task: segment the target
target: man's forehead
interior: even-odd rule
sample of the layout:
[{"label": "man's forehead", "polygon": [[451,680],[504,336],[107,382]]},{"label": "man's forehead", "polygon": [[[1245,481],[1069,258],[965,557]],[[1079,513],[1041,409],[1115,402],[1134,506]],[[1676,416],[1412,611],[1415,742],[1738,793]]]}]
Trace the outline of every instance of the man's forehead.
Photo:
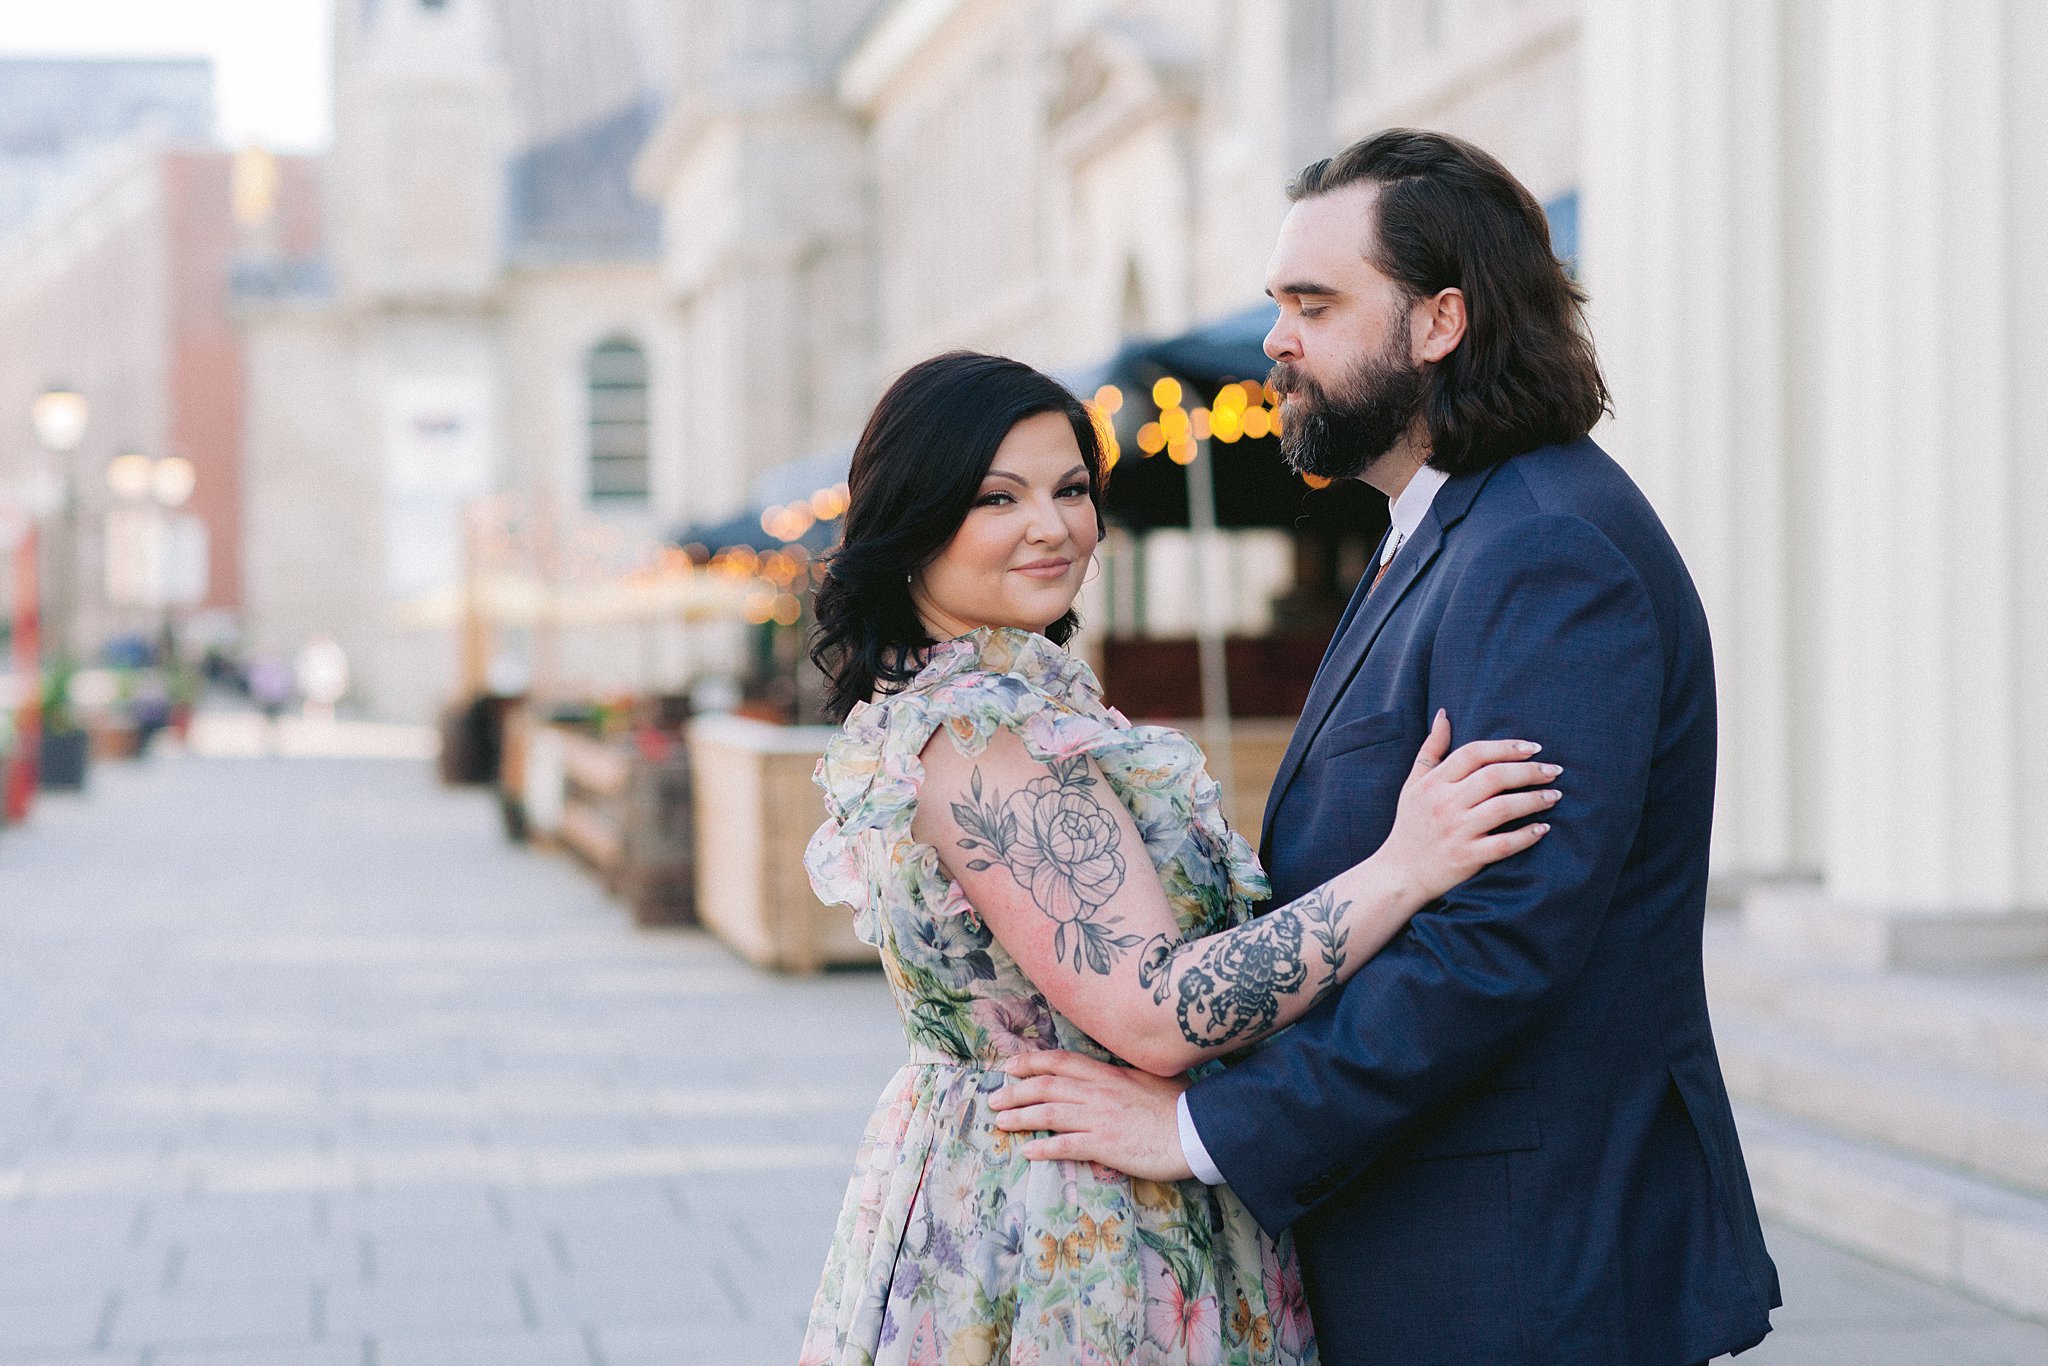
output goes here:
[{"label": "man's forehead", "polygon": [[1334,283],[1354,278],[1367,268],[1366,249],[1370,228],[1370,205],[1378,187],[1362,183],[1304,199],[1293,204],[1284,218],[1269,263],[1268,286],[1276,291],[1288,284],[1313,279]]}]

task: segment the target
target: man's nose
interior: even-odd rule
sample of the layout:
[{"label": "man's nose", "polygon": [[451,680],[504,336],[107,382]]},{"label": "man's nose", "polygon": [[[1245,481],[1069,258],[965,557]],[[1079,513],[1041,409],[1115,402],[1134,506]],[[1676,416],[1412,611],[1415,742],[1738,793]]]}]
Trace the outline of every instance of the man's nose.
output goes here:
[{"label": "man's nose", "polygon": [[1276,321],[1265,337],[1262,350],[1269,358],[1277,362],[1291,362],[1300,359],[1301,351],[1297,339],[1283,317]]}]

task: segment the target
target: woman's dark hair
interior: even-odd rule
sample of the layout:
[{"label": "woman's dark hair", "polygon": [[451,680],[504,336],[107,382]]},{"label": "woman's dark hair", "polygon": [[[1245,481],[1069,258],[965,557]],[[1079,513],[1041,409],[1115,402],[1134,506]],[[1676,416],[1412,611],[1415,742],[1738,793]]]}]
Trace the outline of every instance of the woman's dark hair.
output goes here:
[{"label": "woman's dark hair", "polygon": [[[855,448],[848,480],[850,497],[840,546],[832,553],[814,604],[817,622],[809,653],[829,680],[828,711],[838,718],[879,691],[895,691],[916,673],[933,642],[912,605],[908,577],[940,554],[964,521],[1003,440],[1018,422],[1053,411],[1068,418],[1089,474],[1090,493],[1100,521],[1105,475],[1096,425],[1084,405],[1051,377],[1013,359],[955,351],[920,362],[899,377],[878,402]],[[1064,645],[1080,623],[1071,610],[1043,633]]]},{"label": "woman's dark hair", "polygon": [[1287,190],[1296,202],[1363,181],[1377,186],[1369,259],[1417,300],[1455,286],[1467,300],[1467,331],[1457,348],[1427,370],[1422,410],[1431,440],[1431,464],[1453,474],[1483,468],[1524,450],[1583,437],[1612,405],[1582,314],[1586,296],[1552,251],[1547,219],[1533,196],[1497,159],[1462,139],[1431,131],[1391,128],[1303,169]]}]

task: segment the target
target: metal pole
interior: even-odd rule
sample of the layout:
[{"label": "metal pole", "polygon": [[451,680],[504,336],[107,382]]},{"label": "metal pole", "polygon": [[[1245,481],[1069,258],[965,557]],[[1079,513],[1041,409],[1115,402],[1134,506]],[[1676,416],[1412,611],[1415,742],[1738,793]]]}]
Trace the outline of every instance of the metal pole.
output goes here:
[{"label": "metal pole", "polygon": [[1227,621],[1223,604],[1223,592],[1228,586],[1210,583],[1210,559],[1217,534],[1211,438],[1197,440],[1195,458],[1187,468],[1193,566],[1192,585],[1197,601],[1197,638],[1204,720],[1204,735],[1209,771],[1227,795],[1233,793],[1235,781],[1229,699],[1226,642]]}]

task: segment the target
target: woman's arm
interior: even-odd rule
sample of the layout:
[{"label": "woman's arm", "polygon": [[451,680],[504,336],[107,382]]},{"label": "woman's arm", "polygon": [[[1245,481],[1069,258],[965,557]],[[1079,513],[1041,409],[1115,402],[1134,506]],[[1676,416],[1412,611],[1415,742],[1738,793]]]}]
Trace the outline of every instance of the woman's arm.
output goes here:
[{"label": "woman's arm", "polygon": [[935,736],[922,755],[927,770],[912,834],[931,846],[989,929],[1056,1009],[1117,1055],[1151,1073],[1169,1076],[1262,1038],[1299,1017],[1387,943],[1417,911],[1477,870],[1534,844],[1549,828],[1537,824],[1495,834],[1500,826],[1550,808],[1555,791],[1519,791],[1557,776],[1554,766],[1530,762],[1535,747],[1519,741],[1477,742],[1449,755],[1449,722],[1440,716],[1406,784],[1394,830],[1377,853],[1294,902],[1225,933],[1185,942],[1132,817],[1088,757],[1041,763],[1012,732],[1000,731],[980,755],[969,756]]}]

